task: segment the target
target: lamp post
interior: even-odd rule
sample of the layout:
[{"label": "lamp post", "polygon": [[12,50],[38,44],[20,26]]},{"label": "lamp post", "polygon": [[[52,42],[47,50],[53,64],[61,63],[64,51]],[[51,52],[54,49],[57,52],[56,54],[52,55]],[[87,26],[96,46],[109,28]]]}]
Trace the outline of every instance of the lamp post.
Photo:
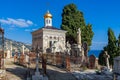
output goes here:
[{"label": "lamp post", "polygon": [[1,28],[1,24],[0,27],[0,35],[1,43],[1,47],[0,51],[1,49],[0,53],[1,51],[0,56],[0,68],[3,69],[4,69],[4,29]]}]

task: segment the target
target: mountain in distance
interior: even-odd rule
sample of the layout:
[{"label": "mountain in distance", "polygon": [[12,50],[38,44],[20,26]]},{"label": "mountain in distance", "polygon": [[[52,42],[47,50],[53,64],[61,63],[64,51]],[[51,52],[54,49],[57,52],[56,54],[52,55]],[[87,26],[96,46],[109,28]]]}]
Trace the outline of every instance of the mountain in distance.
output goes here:
[{"label": "mountain in distance", "polygon": [[[12,51],[15,52],[22,52],[22,47],[24,44],[25,48],[24,46],[25,51],[27,51],[31,50],[31,44],[27,44],[22,42],[17,41],[6,38],[4,38],[4,50],[7,51],[5,50],[10,50],[11,48],[11,43],[12,45]],[[2,41],[1,37],[0,40],[0,46],[1,48]]]}]

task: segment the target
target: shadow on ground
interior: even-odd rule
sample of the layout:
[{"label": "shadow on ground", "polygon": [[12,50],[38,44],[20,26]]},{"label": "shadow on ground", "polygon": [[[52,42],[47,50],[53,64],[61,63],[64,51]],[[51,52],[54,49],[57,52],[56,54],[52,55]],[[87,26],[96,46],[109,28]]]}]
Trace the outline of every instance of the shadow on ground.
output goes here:
[{"label": "shadow on ground", "polygon": [[50,80],[78,80],[70,73],[65,73],[53,70],[47,69],[47,75],[49,79]]},{"label": "shadow on ground", "polygon": [[7,80],[14,80],[12,79],[17,80],[26,80],[26,69],[20,67],[16,67],[14,68],[8,68],[6,69],[7,73]]},{"label": "shadow on ground", "polygon": [[[50,65],[49,66],[51,66],[52,70],[51,68],[50,70],[48,66],[47,73],[47,75],[49,79],[50,80],[77,80],[72,74],[68,72],[68,73],[64,71],[60,71],[62,70],[63,70],[63,69]],[[7,73],[10,73],[6,75],[9,77],[8,78],[7,80],[26,80],[27,74],[27,68],[17,64],[12,63],[17,66],[13,68],[8,68],[6,69]],[[31,79],[33,74],[34,76],[35,69],[31,68],[29,68],[30,72],[30,75]],[[43,74],[43,71],[40,69],[41,74]],[[12,76],[10,75],[9,74],[12,74]]]}]

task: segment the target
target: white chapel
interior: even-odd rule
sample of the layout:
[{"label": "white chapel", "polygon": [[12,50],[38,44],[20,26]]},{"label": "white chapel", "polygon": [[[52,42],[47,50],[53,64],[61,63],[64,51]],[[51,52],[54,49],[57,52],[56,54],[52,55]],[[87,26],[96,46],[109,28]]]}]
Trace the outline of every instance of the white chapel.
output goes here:
[{"label": "white chapel", "polygon": [[32,32],[32,48],[34,48],[39,47],[44,53],[51,52],[64,52],[66,48],[65,49],[66,34],[65,36],[66,32],[66,31],[59,29],[56,28],[52,26],[52,15],[48,10],[47,12],[44,16],[44,27]]}]

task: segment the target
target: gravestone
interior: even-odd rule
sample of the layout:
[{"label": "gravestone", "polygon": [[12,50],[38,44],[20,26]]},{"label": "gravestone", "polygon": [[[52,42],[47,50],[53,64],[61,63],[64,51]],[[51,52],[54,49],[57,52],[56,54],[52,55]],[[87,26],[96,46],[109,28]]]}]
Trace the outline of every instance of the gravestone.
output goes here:
[{"label": "gravestone", "polygon": [[[32,80],[48,80],[48,77],[46,76],[42,76],[44,75],[40,74],[39,69],[39,49],[36,49],[36,68],[35,75],[32,76]],[[42,54],[42,66],[44,70],[45,75],[46,73],[46,63],[45,58]]]},{"label": "gravestone", "polygon": [[66,56],[66,70],[68,71],[72,70],[70,68],[70,57],[68,56]]},{"label": "gravestone", "polygon": [[52,64],[52,54],[47,54],[47,62],[50,64]]},{"label": "gravestone", "polygon": [[14,61],[15,63],[18,62],[18,53],[15,53],[14,56]]},{"label": "gravestone", "polygon": [[90,55],[89,58],[89,67],[90,69],[94,69],[96,66],[96,57],[94,55]]},{"label": "gravestone", "polygon": [[11,58],[11,55],[10,50],[7,50],[7,54],[6,58]]},{"label": "gravestone", "polygon": [[25,62],[28,63],[29,63],[29,54],[26,54],[25,57]]},{"label": "gravestone", "polygon": [[35,75],[32,76],[32,80],[43,80],[43,75],[40,74],[39,69],[39,65],[38,67],[39,63],[38,65],[39,61],[38,59],[39,57],[38,52],[35,54],[37,54],[36,59],[36,68]]},{"label": "gravestone", "polygon": [[62,64],[62,59],[61,54],[57,53],[59,54],[56,54],[56,66],[61,66]]},{"label": "gravestone", "polygon": [[23,65],[25,62],[25,55],[22,54],[20,55],[19,64]]},{"label": "gravestone", "polygon": [[34,52],[30,52],[29,55],[29,59],[30,63],[35,63],[36,55]]}]

